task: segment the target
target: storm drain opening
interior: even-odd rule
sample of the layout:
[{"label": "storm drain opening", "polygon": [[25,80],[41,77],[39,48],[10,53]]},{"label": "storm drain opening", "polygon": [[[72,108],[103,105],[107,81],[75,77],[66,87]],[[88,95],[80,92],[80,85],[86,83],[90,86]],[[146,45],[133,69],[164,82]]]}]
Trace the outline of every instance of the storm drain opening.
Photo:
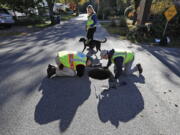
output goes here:
[{"label": "storm drain opening", "polygon": [[89,71],[88,72],[88,76],[94,79],[102,80],[114,78],[112,72],[110,70],[101,68],[96,68],[94,69],[93,69]]}]

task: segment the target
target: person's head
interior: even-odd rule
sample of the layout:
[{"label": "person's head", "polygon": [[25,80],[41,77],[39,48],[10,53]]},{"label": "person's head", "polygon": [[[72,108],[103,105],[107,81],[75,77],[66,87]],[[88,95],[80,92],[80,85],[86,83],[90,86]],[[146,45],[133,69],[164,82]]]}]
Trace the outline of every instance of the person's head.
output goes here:
[{"label": "person's head", "polygon": [[93,58],[89,56],[87,56],[86,65],[87,66],[91,66],[93,62]]},{"label": "person's head", "polygon": [[87,10],[87,14],[90,15],[95,13],[95,11],[92,5],[88,5],[86,9]]},{"label": "person's head", "polygon": [[102,50],[100,54],[102,60],[103,59],[108,59],[108,51],[106,50]]}]

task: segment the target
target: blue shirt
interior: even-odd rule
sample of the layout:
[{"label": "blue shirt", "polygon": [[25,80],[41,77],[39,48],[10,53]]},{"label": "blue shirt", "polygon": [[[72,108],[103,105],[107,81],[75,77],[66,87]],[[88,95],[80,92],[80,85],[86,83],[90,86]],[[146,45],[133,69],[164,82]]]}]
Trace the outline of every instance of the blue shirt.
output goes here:
[{"label": "blue shirt", "polygon": [[94,27],[97,23],[97,18],[96,14],[93,14],[92,17],[91,17],[94,23],[91,25],[89,26]]}]

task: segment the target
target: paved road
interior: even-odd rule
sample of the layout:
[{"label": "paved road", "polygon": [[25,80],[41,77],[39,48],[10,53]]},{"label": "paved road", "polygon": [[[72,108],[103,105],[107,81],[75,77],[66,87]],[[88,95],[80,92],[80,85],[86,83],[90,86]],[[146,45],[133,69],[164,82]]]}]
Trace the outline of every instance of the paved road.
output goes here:
[{"label": "paved road", "polygon": [[[102,92],[104,87],[108,85],[107,80],[99,81],[87,77],[79,78],[78,77],[72,78],[65,77],[50,79],[46,79],[46,70],[48,63],[55,64],[54,59],[58,50],[83,50],[83,45],[78,42],[79,38],[85,34],[84,30],[85,18],[84,14],[80,16],[63,24],[54,26],[24,37],[14,37],[7,39],[1,39],[0,46],[0,135],[56,135],[60,134],[69,135],[155,135],[179,135],[180,131],[180,87],[179,68],[175,63],[179,64],[180,60],[179,54],[174,56],[171,49],[167,49],[162,55],[168,55],[168,65],[152,53],[153,49],[146,46],[138,46],[125,41],[118,40],[110,36],[104,29],[99,26],[98,27],[95,37],[102,40],[106,35],[109,41],[101,46],[106,49],[115,48],[127,48],[135,51],[136,55],[135,63],[141,62],[144,69],[143,77],[136,74],[129,76],[122,76],[122,81],[126,81],[128,85],[119,87],[118,89],[107,92]],[[104,65],[106,61],[102,61]],[[175,51],[180,51],[176,49]]]}]

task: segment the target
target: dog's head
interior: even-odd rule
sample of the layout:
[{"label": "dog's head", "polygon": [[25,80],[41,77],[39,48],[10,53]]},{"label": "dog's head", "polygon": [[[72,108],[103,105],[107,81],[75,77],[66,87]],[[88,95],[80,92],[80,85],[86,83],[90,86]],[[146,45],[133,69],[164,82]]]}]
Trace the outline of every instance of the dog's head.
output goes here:
[{"label": "dog's head", "polygon": [[84,38],[80,38],[79,42],[85,42],[87,40]]}]

